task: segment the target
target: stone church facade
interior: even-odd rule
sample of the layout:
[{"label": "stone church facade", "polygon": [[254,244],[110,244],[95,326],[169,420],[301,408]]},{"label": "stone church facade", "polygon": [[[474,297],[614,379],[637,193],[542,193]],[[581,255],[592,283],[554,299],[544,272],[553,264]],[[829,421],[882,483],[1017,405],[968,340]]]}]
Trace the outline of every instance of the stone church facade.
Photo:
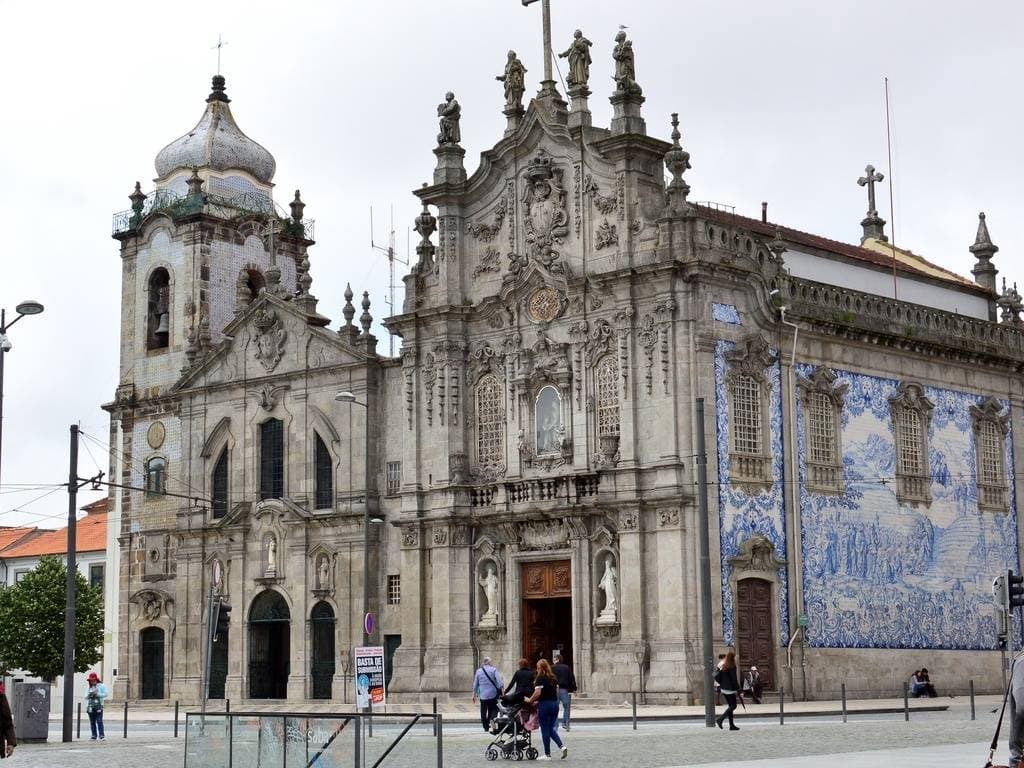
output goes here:
[{"label": "stone church facade", "polygon": [[120,384],[110,405],[113,473],[127,489],[112,494],[122,519],[117,697],[198,701],[211,592],[232,605],[229,633],[212,650],[212,698],[352,701],[350,648],[363,642],[363,581],[375,622],[369,642],[386,646],[389,694],[406,702],[467,693],[478,659],[488,655],[504,670],[559,649],[572,662],[582,692],[601,699],[641,690],[651,702],[701,698],[695,400],[706,402],[715,646],[761,668],[769,684],[829,697],[839,687],[894,691],[923,663],[947,686],[996,687],[1001,676],[989,582],[1001,570],[1018,565],[1014,435],[1021,428],[1022,299],[1012,290],[997,293],[993,246],[982,216],[972,253],[973,281],[889,245],[874,205],[874,169],[864,179],[872,195],[860,245],[845,244],[689,200],[688,160],[675,119],[670,142],[648,136],[629,41],[619,35],[610,128],[591,125],[587,60],[570,57],[569,104],[549,79],[524,107],[521,65],[511,52],[505,74],[507,130],[468,176],[454,95],[441,104],[435,179],[419,190],[417,262],[406,277],[404,307],[384,325],[403,340],[399,358],[379,353],[366,294],[357,309],[350,289],[338,324],[319,313],[312,287],[313,227],[297,191],[287,214],[272,204],[273,157],[238,129],[219,75],[197,128],[159,153],[155,192],[132,194],[132,209],[114,217],[124,270]]}]

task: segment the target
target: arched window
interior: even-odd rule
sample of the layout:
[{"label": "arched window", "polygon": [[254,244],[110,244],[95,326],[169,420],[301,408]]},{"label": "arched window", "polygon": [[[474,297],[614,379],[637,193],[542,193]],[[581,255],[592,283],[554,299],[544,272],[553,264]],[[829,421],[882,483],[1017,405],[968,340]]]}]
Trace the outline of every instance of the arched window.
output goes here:
[{"label": "arched window", "polygon": [[480,379],[476,387],[476,415],[477,461],[480,467],[494,467],[504,464],[505,418],[503,399],[503,389],[497,377],[493,374],[487,374]]},{"label": "arched window", "polygon": [[620,432],[620,417],[618,383],[618,362],[612,355],[606,355],[597,367],[596,383],[598,431],[599,437],[619,436]]},{"label": "arched window", "polygon": [[154,457],[147,462],[146,467],[146,476],[145,480],[146,496],[151,498],[160,496],[165,493],[166,463],[164,459],[159,457]]},{"label": "arched window", "polygon": [[319,434],[315,434],[315,509],[325,509],[333,507],[333,463],[330,452]]},{"label": "arched window", "polygon": [[265,287],[265,279],[262,273],[258,270],[254,268],[249,268],[245,270],[245,281],[250,293],[252,299],[255,300],[259,294]]},{"label": "arched window", "polygon": [[152,350],[164,349],[169,346],[170,324],[170,277],[168,272],[165,268],[161,267],[154,270],[150,276],[148,287],[147,338],[147,349]]},{"label": "arched window", "polygon": [[896,449],[897,500],[902,503],[931,503],[928,436],[934,405],[926,396],[920,384],[902,382],[897,393],[890,400]]},{"label": "arched window", "polygon": [[283,421],[276,419],[271,419],[260,425],[260,499],[281,498],[284,494],[284,462]]},{"label": "arched window", "polygon": [[733,452],[748,455],[760,455],[763,451],[762,415],[760,386],[752,376],[739,374],[732,381],[732,416]]},{"label": "arched window", "polygon": [[214,519],[222,518],[227,514],[228,508],[228,451],[226,446],[222,451],[214,467],[212,478],[212,514]]}]

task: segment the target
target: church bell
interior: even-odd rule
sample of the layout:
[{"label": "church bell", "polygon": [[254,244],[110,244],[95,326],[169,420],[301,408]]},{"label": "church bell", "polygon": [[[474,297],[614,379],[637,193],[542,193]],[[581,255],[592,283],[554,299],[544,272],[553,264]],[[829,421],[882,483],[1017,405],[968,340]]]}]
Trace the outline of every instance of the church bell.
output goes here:
[{"label": "church bell", "polygon": [[169,313],[164,312],[159,317],[159,322],[155,334],[160,335],[165,335],[169,334]]}]

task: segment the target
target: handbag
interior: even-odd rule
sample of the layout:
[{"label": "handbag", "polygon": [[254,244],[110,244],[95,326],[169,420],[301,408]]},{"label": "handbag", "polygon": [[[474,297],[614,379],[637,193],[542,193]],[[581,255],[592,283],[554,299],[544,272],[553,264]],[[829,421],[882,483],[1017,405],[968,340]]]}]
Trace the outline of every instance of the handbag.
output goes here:
[{"label": "handbag", "polygon": [[1013,672],[1016,662],[1015,658],[1011,667],[1007,686],[992,742],[991,741],[989,756],[984,768],[1020,768],[1020,764],[1013,766],[996,765],[992,762],[998,747],[998,742],[1002,723],[1005,712],[1009,694],[1013,683]]}]

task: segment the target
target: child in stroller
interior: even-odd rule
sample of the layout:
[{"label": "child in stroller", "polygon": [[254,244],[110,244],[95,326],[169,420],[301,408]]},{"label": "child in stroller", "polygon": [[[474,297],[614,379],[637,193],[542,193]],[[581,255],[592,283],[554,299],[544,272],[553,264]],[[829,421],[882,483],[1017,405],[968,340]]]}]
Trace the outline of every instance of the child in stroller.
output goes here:
[{"label": "child in stroller", "polygon": [[539,726],[535,716],[536,708],[524,703],[522,694],[501,697],[498,704],[499,715],[491,723],[491,732],[494,738],[485,751],[486,760],[496,761],[500,755],[503,759],[527,760],[536,760],[539,755],[538,750],[531,744],[531,732]]}]

